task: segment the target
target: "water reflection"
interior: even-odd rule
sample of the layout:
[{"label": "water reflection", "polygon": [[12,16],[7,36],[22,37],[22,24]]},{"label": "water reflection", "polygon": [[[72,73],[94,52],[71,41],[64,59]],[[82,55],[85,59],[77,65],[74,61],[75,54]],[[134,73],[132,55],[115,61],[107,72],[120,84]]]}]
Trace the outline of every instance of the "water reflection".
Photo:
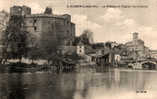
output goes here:
[{"label": "water reflection", "polygon": [[[157,99],[157,81],[156,77],[157,73],[156,71],[141,71],[143,70],[135,71],[128,71],[124,70],[114,69],[115,70],[110,70],[107,72],[93,72],[86,70],[85,72],[75,73],[60,73],[60,74],[44,72],[32,73],[26,73],[20,74],[14,73],[10,74],[8,73],[4,73],[0,74],[0,99],[127,99],[140,99]],[[147,93],[137,93],[137,91],[147,91]]]},{"label": "water reflection", "polygon": [[13,75],[9,75],[8,85],[9,89],[9,92],[8,99],[25,99],[25,95],[26,93],[24,89],[24,87],[22,83],[23,82],[22,77],[22,75],[18,75],[14,76]]}]

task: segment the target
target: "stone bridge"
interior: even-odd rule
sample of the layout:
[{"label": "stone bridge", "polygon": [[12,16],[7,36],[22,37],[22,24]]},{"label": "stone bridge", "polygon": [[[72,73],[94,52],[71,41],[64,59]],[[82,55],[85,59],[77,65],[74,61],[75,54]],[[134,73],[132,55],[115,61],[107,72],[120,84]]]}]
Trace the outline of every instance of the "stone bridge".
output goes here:
[{"label": "stone bridge", "polygon": [[157,69],[157,63],[153,61],[148,60],[146,61],[141,62],[142,67],[146,69]]},{"label": "stone bridge", "polygon": [[157,63],[153,61],[148,61],[150,60],[146,61],[140,62],[141,64],[150,63],[156,65],[157,65]]}]

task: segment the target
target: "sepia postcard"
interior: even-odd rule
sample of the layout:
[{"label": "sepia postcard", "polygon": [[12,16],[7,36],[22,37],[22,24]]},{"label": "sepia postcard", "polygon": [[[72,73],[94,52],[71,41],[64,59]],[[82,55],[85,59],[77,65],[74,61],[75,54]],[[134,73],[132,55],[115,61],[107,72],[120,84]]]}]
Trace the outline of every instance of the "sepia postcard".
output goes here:
[{"label": "sepia postcard", "polygon": [[157,0],[0,0],[0,99],[157,99],[157,21]]}]

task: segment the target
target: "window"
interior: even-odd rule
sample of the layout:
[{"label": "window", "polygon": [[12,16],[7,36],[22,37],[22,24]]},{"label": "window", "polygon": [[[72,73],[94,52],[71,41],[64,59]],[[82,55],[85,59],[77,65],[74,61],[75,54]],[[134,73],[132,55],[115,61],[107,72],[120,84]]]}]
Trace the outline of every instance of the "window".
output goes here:
[{"label": "window", "polygon": [[106,53],[104,52],[106,51],[102,50],[102,54]]},{"label": "window", "polygon": [[69,23],[69,21],[67,21],[67,26]]},{"label": "window", "polygon": [[69,31],[67,29],[67,35],[69,35]]},{"label": "window", "polygon": [[37,19],[34,19],[34,23],[38,22],[37,21]]},{"label": "window", "polygon": [[33,25],[36,24],[37,20],[38,19],[34,19],[33,21]]},{"label": "window", "polygon": [[34,31],[38,30],[37,29],[36,25],[34,28]]}]

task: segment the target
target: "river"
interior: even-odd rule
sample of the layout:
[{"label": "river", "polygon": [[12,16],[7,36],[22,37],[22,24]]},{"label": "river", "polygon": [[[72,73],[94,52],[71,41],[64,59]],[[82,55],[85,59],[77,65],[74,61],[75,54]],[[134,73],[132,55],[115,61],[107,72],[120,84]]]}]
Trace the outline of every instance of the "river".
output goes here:
[{"label": "river", "polygon": [[75,73],[56,73],[46,72],[26,73],[0,73],[0,99],[157,99],[157,72],[155,71],[141,70],[127,70],[113,69],[113,70],[102,72],[97,72],[90,70],[83,71]]}]

